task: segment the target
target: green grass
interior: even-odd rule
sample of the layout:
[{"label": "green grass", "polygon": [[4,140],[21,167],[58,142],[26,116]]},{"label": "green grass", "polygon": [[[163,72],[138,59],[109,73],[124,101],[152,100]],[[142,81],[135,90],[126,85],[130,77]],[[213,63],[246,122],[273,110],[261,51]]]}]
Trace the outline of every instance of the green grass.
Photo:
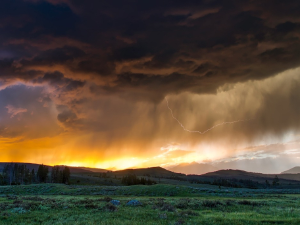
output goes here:
[{"label": "green grass", "polygon": [[[71,186],[46,184],[42,185],[16,186],[12,187],[0,187],[0,224],[90,224],[105,224],[109,225],[120,224],[144,224],[224,224],[232,225],[245,224],[300,224],[300,194],[273,193],[266,190],[238,190],[233,189],[217,190],[196,190],[192,187],[169,185],[139,186],[121,187],[87,186]],[[139,200],[142,204],[141,206],[126,206],[126,202],[133,199]],[[110,199],[120,200],[121,206],[114,207],[109,203]]]}]

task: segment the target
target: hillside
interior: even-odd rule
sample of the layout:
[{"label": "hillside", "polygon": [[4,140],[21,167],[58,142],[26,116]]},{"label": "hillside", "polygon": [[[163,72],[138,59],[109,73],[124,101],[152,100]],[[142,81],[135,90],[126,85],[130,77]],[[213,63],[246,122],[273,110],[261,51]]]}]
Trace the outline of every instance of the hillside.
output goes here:
[{"label": "hillside", "polygon": [[209,164],[202,164],[195,162],[191,162],[193,163],[183,163],[171,168],[167,168],[171,171],[179,173],[190,174],[195,174],[199,175],[204,174],[210,172],[211,172],[219,170],[215,167]]},{"label": "hillside", "polygon": [[300,173],[300,167],[298,166],[299,167],[294,167],[286,171],[284,171],[280,174],[296,174]]},{"label": "hillside", "polygon": [[97,168],[81,167],[68,167],[72,170],[71,171],[73,170],[74,172],[75,170],[89,172],[94,172],[101,173],[108,172],[109,170]]},{"label": "hillside", "polygon": [[289,174],[268,174],[256,173],[239,170],[233,170],[229,169],[231,170],[220,170],[213,172],[208,173],[201,175],[201,177],[214,178],[214,177],[226,179],[242,179],[261,180],[272,179],[276,176],[281,179],[288,180],[295,180],[300,181],[300,173],[299,175]]},{"label": "hillside", "polygon": [[[300,188],[300,174],[268,174],[256,173],[248,172],[240,170],[221,170],[217,171],[196,176],[197,175],[188,175],[189,180],[195,183],[212,183],[216,185],[226,186],[233,187],[258,188],[265,188],[269,186],[277,188]],[[279,180],[278,182],[280,185],[273,186],[273,182],[277,176]]]},{"label": "hillside", "polygon": [[[265,188],[269,185],[272,185],[276,175],[279,179],[279,185],[274,188],[300,188],[300,174],[285,173],[279,174],[266,174],[249,172],[241,170],[218,170],[213,172],[209,172],[201,175],[196,174],[201,168],[203,172],[209,169],[217,169],[213,167],[205,167],[208,165],[195,163],[183,164],[173,168],[172,171],[160,167],[156,167],[133,169],[128,169],[116,171],[110,171],[102,169],[81,167],[70,167],[72,182],[85,184],[104,185],[112,186],[117,185],[121,185],[120,179],[127,175],[132,174],[139,176],[150,177],[157,182],[161,182],[167,184],[172,184],[182,182],[186,184],[192,183],[203,184],[211,184],[223,186],[234,187],[257,188]],[[37,171],[40,164],[24,163],[17,163],[20,165],[26,165],[28,169]],[[6,163],[0,163],[0,173],[2,170]],[[194,174],[187,175],[182,173],[178,173],[179,171],[188,173],[190,172]],[[48,165],[50,173],[53,167],[49,166]]]},{"label": "hillside", "polygon": [[180,173],[176,173],[160,167],[150,167],[150,168],[132,169],[128,169],[111,172],[113,175],[120,176],[124,176],[130,174],[134,174],[138,176],[142,176],[161,177],[178,177],[185,176],[185,174]]}]

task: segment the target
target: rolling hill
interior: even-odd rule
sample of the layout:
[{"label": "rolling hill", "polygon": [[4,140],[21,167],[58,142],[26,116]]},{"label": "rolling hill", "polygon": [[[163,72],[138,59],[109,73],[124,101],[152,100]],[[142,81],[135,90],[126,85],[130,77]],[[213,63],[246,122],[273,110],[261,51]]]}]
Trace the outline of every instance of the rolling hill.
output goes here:
[{"label": "rolling hill", "polygon": [[[208,170],[216,170],[217,168],[211,166],[209,167],[205,164],[193,163],[187,164],[182,164],[172,168],[172,171],[160,167],[156,167],[132,169],[128,169],[116,171],[110,171],[102,169],[82,167],[69,167],[71,172],[72,178],[76,183],[79,179],[83,183],[107,185],[120,185],[120,178],[130,174],[134,174],[137,176],[147,176],[152,178],[150,179],[164,179],[161,181],[167,184],[170,183],[186,182],[204,184],[225,185],[232,184],[236,186],[227,186],[230,187],[261,188],[265,188],[268,183],[273,187],[272,184],[276,175],[279,179],[280,186],[274,188],[300,188],[300,173],[285,173],[286,171],[280,174],[266,174],[249,172],[241,170],[219,170],[212,172],[205,173]],[[40,164],[24,163],[17,163],[20,165],[25,165],[28,169],[37,171]],[[3,169],[3,167],[8,163],[0,163],[0,173]],[[294,167],[291,171],[293,172],[297,171]],[[48,166],[50,172],[53,167]],[[108,179],[113,179],[113,181],[109,183]],[[194,174],[187,175],[183,173],[192,173]],[[195,174],[197,173],[204,173],[200,175]]]},{"label": "rolling hill", "polygon": [[238,185],[244,187],[252,186],[256,188],[263,188],[267,183],[272,184],[276,176],[279,178],[280,188],[300,188],[300,174],[269,174],[255,173],[239,170],[220,170],[218,171],[212,172],[201,175],[195,176],[197,175],[188,175],[188,179],[197,182],[213,182],[217,181],[226,180],[230,182]]},{"label": "rolling hill", "polygon": [[178,165],[174,167],[168,168],[171,171],[179,173],[190,174],[195,174],[199,175],[204,174],[210,172],[216,171],[219,170],[215,167],[209,164],[202,164],[195,162],[191,162],[193,163],[183,163]]},{"label": "rolling hill", "polygon": [[79,172],[80,170],[84,171],[83,170],[87,172],[95,172],[100,173],[98,172],[102,173],[110,171],[109,170],[97,168],[83,167],[70,167],[72,171],[73,169],[73,172],[76,168]]},{"label": "rolling hill", "polygon": [[112,172],[113,175],[120,176],[124,176],[130,174],[134,174],[137,176],[142,176],[161,177],[178,177],[185,176],[185,174],[180,173],[176,173],[168,170],[161,167],[150,167],[150,168],[132,169],[128,169],[116,171]]},{"label": "rolling hill", "polygon": [[294,167],[286,171],[284,171],[280,174],[296,174],[300,173],[300,167],[298,166],[299,167]]},{"label": "rolling hill", "polygon": [[256,173],[239,170],[234,170],[228,169],[230,170],[219,170],[214,172],[208,173],[201,175],[201,177],[209,177],[213,178],[214,177],[226,179],[247,179],[258,180],[273,179],[276,175],[279,179],[290,180],[295,180],[300,181],[300,173],[299,175],[289,174],[268,174]]}]

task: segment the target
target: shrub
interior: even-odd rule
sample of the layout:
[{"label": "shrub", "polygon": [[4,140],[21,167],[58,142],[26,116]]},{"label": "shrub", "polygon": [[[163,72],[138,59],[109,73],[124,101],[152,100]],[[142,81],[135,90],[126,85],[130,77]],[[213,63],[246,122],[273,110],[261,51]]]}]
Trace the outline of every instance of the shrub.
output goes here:
[{"label": "shrub", "polygon": [[159,218],[162,219],[167,219],[167,214],[165,213],[161,214],[159,214]]},{"label": "shrub", "polygon": [[187,209],[189,206],[189,204],[191,200],[189,199],[181,199],[180,201],[176,206],[177,208],[182,209]]},{"label": "shrub", "polygon": [[202,206],[205,207],[215,208],[219,205],[223,205],[220,201],[216,200],[217,201],[206,200],[202,202]]},{"label": "shrub", "polygon": [[24,208],[20,207],[19,207],[12,209],[12,211],[10,212],[15,213],[22,214],[27,212]]},{"label": "shrub", "polygon": [[39,207],[40,206],[42,206],[35,202],[26,202],[28,203],[24,203],[20,205],[20,206],[26,210],[35,209]]},{"label": "shrub", "polygon": [[89,199],[85,198],[87,199],[81,200],[77,203],[82,204],[92,204],[94,201],[91,199]]},{"label": "shrub", "polygon": [[242,205],[257,206],[263,205],[263,203],[250,201],[248,200],[241,200],[243,201],[239,201],[238,204]]},{"label": "shrub", "polygon": [[21,200],[16,200],[12,202],[14,203],[12,204],[17,205],[22,204],[24,202]]},{"label": "shrub", "polygon": [[193,216],[198,216],[199,214],[198,213],[191,210],[186,210],[179,212],[179,214],[178,215],[182,217]]},{"label": "shrub", "polygon": [[18,199],[18,197],[14,195],[8,195],[6,196],[8,200],[14,200]]},{"label": "shrub", "polygon": [[3,216],[5,220],[6,219],[12,214],[5,212],[1,214],[2,218]]},{"label": "shrub", "polygon": [[182,225],[186,222],[181,218],[179,220],[175,222],[175,225]]},{"label": "shrub", "polygon": [[85,207],[87,209],[96,209],[99,207],[97,205],[89,203],[90,204],[86,204]]},{"label": "shrub", "polygon": [[118,207],[117,209],[117,206],[116,206],[111,203],[107,203],[105,206],[105,210],[110,211],[108,212],[112,212],[117,211]]},{"label": "shrub", "polygon": [[235,201],[231,200],[226,200],[225,203],[226,206],[231,206],[235,204]]},{"label": "shrub", "polygon": [[163,211],[174,212],[175,210],[174,206],[170,204],[166,203],[162,205],[161,210]]},{"label": "shrub", "polygon": [[37,209],[42,211],[46,211],[50,209],[51,208],[44,205],[39,205],[37,208]]},{"label": "shrub", "polygon": [[25,197],[21,198],[24,200],[37,201],[43,201],[43,198],[42,198],[38,196],[27,196],[29,197]]},{"label": "shrub", "polygon": [[113,200],[113,199],[109,197],[105,197],[99,200],[102,201],[109,202]]},{"label": "shrub", "polygon": [[158,198],[157,200],[159,201],[155,202],[154,208],[158,208],[163,206],[165,203],[163,198]]}]

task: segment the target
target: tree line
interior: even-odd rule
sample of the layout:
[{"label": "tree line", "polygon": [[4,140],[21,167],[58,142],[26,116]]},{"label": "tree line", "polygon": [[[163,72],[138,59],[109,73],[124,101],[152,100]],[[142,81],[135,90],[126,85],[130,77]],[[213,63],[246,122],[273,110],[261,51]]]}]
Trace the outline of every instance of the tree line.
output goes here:
[{"label": "tree line", "polygon": [[277,187],[280,185],[278,176],[276,175],[272,181],[272,185],[268,180],[266,180],[264,185],[264,183],[259,183],[258,181],[254,181],[249,179],[234,179],[236,178],[230,179],[226,179],[218,178],[211,181],[210,180],[206,180],[190,179],[189,181],[190,183],[205,184],[216,185],[220,187],[221,186],[225,187],[242,188],[248,188],[252,189],[265,188]]},{"label": "tree line", "polygon": [[39,183],[60,183],[69,184],[70,180],[70,175],[71,175],[69,167],[65,166],[54,166],[49,177],[49,167],[44,165],[39,165],[37,172],[34,169],[30,170],[26,165],[22,164],[11,163],[5,165],[3,169],[2,173],[0,173],[0,185],[15,185]]},{"label": "tree line", "polygon": [[156,181],[152,180],[148,178],[147,179],[143,177],[142,178],[138,178],[135,174],[130,174],[128,175],[123,177],[121,181],[123,183],[121,184],[128,185],[149,185],[156,184]]}]

